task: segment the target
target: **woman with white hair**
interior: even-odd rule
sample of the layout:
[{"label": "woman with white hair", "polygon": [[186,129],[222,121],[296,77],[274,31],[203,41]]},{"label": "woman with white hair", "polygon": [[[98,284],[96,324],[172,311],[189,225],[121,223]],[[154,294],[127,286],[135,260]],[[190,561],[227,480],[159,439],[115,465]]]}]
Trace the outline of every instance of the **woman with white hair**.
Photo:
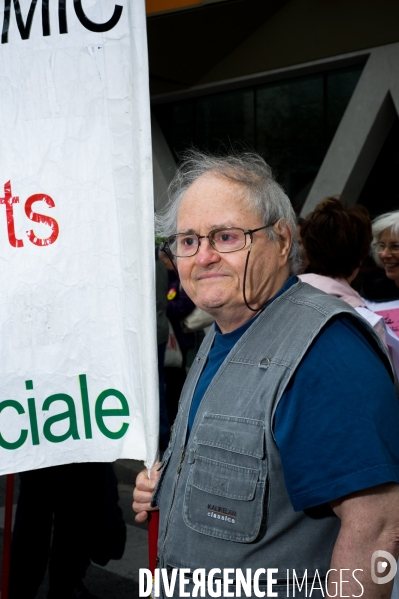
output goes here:
[{"label": "woman with white hair", "polygon": [[384,302],[394,300],[399,300],[399,210],[380,215],[373,221],[372,226],[373,239],[372,240],[372,255],[377,265],[385,270],[385,274],[373,281],[372,284],[364,285],[363,294],[366,299],[372,302]]},{"label": "woman with white hair", "polygon": [[371,282],[364,283],[362,291],[362,295],[367,307],[383,317],[387,326],[387,342],[397,370],[399,375],[399,210],[383,214],[375,219],[372,224],[372,230],[373,238],[371,247],[374,260],[379,267],[386,272]]}]

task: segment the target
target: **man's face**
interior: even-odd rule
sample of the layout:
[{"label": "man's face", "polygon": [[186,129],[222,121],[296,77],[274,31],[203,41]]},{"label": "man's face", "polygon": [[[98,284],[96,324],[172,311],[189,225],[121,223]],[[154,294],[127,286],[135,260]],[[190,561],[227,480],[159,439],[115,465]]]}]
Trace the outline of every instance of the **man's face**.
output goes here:
[{"label": "man's face", "polygon": [[[200,239],[200,248],[194,257],[177,258],[177,265],[182,285],[194,303],[214,316],[223,333],[233,330],[250,319],[255,314],[246,307],[243,297],[243,283],[245,264],[250,243],[250,238],[248,234],[246,247],[240,251],[220,254],[211,246],[208,239]],[[209,174],[202,176],[193,183],[185,194],[179,208],[177,227],[178,232],[194,232],[200,235],[207,235],[211,230],[224,227],[239,227],[245,230],[259,228],[264,224],[260,215],[251,209],[245,199],[245,190],[242,185],[218,176]],[[276,225],[273,229],[281,235],[281,240],[269,241],[267,230],[262,230],[253,234],[254,242],[250,257],[246,280],[246,298],[251,307],[260,309],[278,290],[288,277],[289,269],[287,263],[291,237],[289,231]]]}]

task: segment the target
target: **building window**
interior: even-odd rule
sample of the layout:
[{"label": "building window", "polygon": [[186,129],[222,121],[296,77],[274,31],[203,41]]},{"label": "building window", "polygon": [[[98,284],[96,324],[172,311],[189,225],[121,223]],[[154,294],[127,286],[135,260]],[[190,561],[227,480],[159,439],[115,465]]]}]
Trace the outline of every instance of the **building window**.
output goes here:
[{"label": "building window", "polygon": [[357,83],[363,67],[358,66],[246,88],[177,102],[155,105],[153,109],[170,147],[177,160],[180,154],[192,146],[211,151],[225,152],[232,148],[239,150],[254,149],[260,153],[270,165],[289,196],[296,210],[300,209],[310,189]]}]

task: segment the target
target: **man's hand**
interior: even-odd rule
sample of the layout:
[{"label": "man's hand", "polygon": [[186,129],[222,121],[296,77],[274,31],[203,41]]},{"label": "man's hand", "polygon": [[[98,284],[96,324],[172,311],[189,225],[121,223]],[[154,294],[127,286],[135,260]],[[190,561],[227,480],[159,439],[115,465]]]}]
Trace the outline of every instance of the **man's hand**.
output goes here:
[{"label": "man's hand", "polygon": [[136,479],[136,486],[133,493],[133,500],[132,508],[137,514],[135,518],[136,521],[142,523],[147,519],[149,511],[155,511],[159,508],[152,508],[150,505],[151,499],[156,485],[161,473],[158,469],[160,466],[160,462],[157,462],[152,468],[150,472],[150,478],[148,478],[148,470],[146,469],[139,473]]}]

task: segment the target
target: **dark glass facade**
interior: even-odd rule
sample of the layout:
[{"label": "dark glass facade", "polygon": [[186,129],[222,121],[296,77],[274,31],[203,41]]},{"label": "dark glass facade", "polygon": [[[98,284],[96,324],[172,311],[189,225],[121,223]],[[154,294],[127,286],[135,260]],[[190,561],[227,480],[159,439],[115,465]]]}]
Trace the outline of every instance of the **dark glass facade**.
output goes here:
[{"label": "dark glass facade", "polygon": [[370,173],[359,197],[358,202],[366,206],[373,218],[383,213],[399,209],[399,117],[393,124]]},{"label": "dark glass facade", "polygon": [[177,160],[180,153],[192,146],[209,151],[226,152],[233,148],[239,150],[254,149],[262,155],[270,165],[291,199],[295,209],[299,210],[309,191],[357,83],[363,67],[357,66],[236,90],[177,102],[155,105],[153,109],[170,147]]}]

